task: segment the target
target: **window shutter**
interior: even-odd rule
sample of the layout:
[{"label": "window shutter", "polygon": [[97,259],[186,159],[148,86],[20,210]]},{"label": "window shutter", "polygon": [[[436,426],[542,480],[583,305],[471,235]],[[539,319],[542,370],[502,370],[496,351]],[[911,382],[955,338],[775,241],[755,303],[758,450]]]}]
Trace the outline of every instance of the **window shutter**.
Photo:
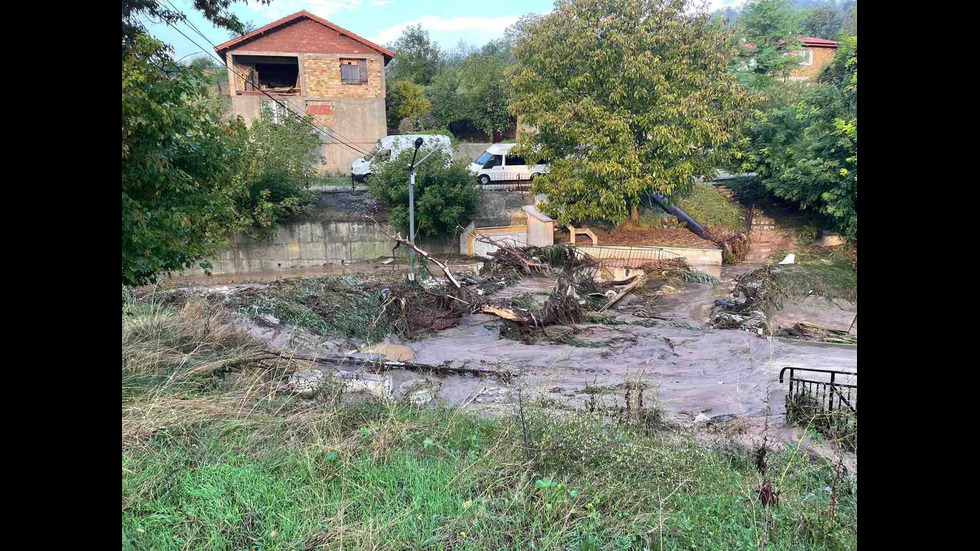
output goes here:
[{"label": "window shutter", "polygon": [[368,79],[367,71],[366,60],[362,59],[358,60],[359,80],[360,83],[367,83]]}]

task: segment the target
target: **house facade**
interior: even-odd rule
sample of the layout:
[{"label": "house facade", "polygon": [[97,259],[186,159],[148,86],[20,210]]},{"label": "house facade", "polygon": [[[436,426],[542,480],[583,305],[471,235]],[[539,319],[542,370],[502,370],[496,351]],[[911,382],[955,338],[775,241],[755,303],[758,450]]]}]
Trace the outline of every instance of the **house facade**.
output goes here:
[{"label": "house facade", "polygon": [[836,41],[810,37],[799,37],[802,48],[791,53],[801,57],[800,65],[790,72],[790,80],[812,80],[819,76],[823,69],[833,61],[839,44]]},{"label": "house facade", "polygon": [[363,154],[353,148],[370,151],[379,139],[387,136],[384,68],[393,58],[393,52],[303,10],[217,46],[216,51],[228,64],[229,94],[232,98],[232,112],[250,121],[259,116],[264,105],[271,109],[276,117],[284,110],[269,95],[288,105],[293,112],[312,116],[317,126],[324,129],[323,163],[319,169],[321,173],[349,173],[351,161]]}]

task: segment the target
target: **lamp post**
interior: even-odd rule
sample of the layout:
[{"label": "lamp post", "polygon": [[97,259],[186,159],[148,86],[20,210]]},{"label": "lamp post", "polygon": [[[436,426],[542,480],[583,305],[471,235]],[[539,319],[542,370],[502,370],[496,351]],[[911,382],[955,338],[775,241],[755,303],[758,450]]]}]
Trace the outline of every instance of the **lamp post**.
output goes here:
[{"label": "lamp post", "polygon": [[[414,246],[415,233],[414,214],[414,198],[415,168],[423,163],[430,156],[442,146],[442,144],[437,145],[434,149],[416,163],[415,160],[419,149],[423,144],[423,139],[420,137],[415,140],[412,162],[408,168],[410,173],[409,192],[409,221],[410,227],[409,231],[410,243]],[[415,260],[416,254],[414,249],[410,249],[410,264],[409,281],[415,281]]]}]

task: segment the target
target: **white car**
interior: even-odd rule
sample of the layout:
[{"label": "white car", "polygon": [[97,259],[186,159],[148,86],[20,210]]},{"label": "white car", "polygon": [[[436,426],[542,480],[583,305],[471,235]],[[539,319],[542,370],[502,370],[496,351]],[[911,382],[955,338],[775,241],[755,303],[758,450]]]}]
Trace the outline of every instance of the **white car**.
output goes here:
[{"label": "white car", "polygon": [[475,175],[483,186],[495,181],[533,180],[536,174],[548,174],[548,167],[545,160],[533,165],[528,165],[523,158],[517,156],[509,155],[510,150],[517,144],[493,144],[467,168]]},{"label": "white car", "polygon": [[414,143],[416,139],[421,137],[424,141],[422,149],[430,150],[436,147],[441,147],[450,154],[449,164],[452,164],[452,147],[450,138],[444,135],[428,134],[405,134],[389,136],[380,139],[372,152],[353,161],[351,167],[351,176],[353,180],[363,182],[368,175],[372,173],[374,166],[378,163],[385,162],[395,157],[404,150],[414,148]]}]

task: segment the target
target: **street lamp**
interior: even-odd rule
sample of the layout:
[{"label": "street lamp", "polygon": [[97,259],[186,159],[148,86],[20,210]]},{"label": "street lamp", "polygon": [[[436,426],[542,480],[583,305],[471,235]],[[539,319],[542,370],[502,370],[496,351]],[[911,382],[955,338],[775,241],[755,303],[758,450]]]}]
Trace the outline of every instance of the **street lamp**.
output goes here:
[{"label": "street lamp", "polygon": [[[423,139],[420,137],[415,140],[412,162],[408,168],[410,173],[409,191],[410,243],[414,246],[415,233],[414,214],[414,198],[415,168],[423,163],[430,156],[443,146],[441,142],[430,152],[416,163],[415,160],[419,149],[423,144]],[[410,251],[410,264],[409,281],[415,281],[415,258],[416,254],[413,247]]]}]

